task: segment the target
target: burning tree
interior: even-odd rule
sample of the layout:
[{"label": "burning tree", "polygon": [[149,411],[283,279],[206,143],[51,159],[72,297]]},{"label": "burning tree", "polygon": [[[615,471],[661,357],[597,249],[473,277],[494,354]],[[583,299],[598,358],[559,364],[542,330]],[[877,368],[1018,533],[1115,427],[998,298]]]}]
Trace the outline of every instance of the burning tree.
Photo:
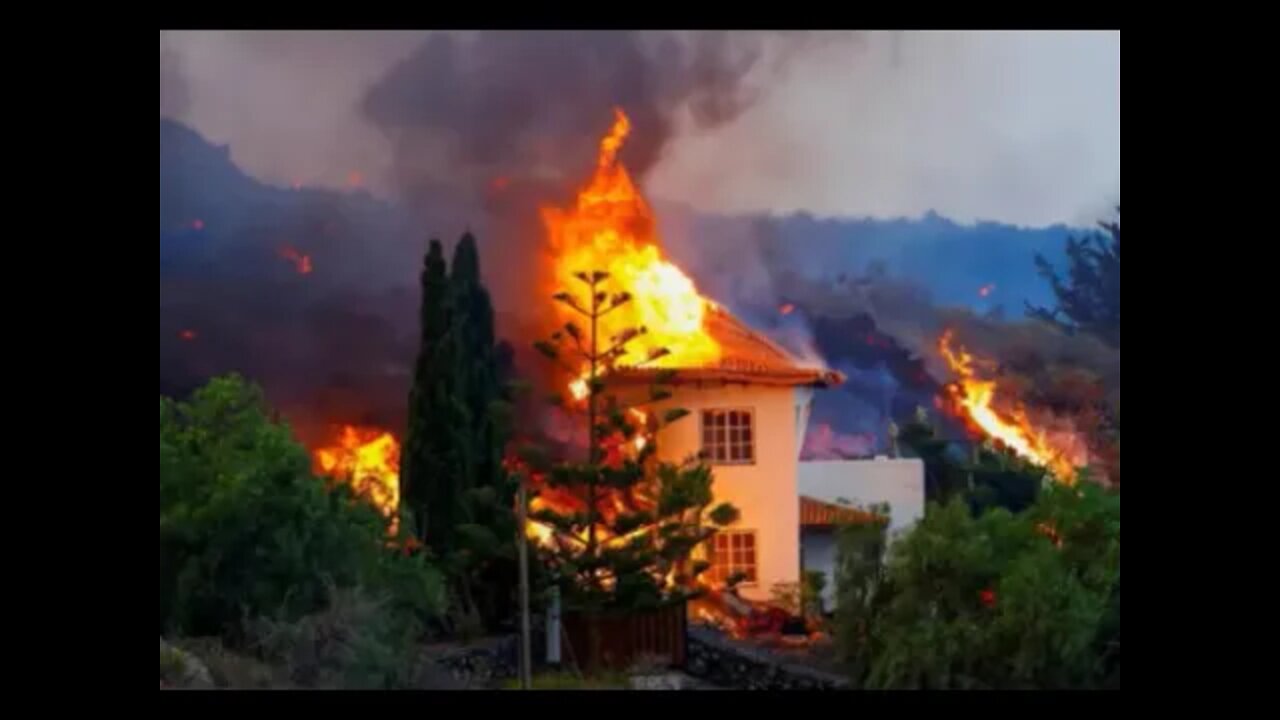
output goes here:
[{"label": "burning tree", "polygon": [[557,392],[551,400],[559,408],[585,416],[588,432],[585,462],[548,462],[545,452],[531,447],[522,452],[531,487],[529,536],[537,540],[543,560],[570,607],[585,610],[644,608],[695,595],[697,578],[710,564],[692,557],[694,550],[720,527],[736,520],[737,510],[723,502],[712,509],[712,472],[695,457],[679,465],[657,461],[654,437],[659,428],[688,414],[683,408],[669,408],[660,415],[644,407],[670,398],[673,371],[663,371],[636,403],[605,392],[610,374],[624,357],[629,367],[645,366],[669,354],[665,348],[652,346],[638,362],[627,358],[627,343],[647,332],[644,326],[623,329],[600,342],[600,320],[632,300],[629,292],[610,293],[602,288],[608,272],[575,273],[590,293],[585,301],[564,290],[553,297],[589,323],[585,331],[572,320],[535,347],[576,378],[569,399]]}]

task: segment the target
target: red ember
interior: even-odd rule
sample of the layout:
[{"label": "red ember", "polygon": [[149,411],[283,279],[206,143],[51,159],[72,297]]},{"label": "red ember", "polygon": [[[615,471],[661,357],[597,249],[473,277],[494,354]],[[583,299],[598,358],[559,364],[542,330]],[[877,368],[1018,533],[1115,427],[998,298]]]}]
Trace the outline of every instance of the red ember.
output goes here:
[{"label": "red ember", "polygon": [[790,303],[786,303],[779,307],[779,312],[783,315],[788,315],[792,313],[795,309],[794,305]]},{"label": "red ember", "polygon": [[981,287],[978,292],[981,297],[987,297],[995,290],[996,286],[994,283],[990,283]]},{"label": "red ember", "polygon": [[293,263],[297,272],[304,275],[311,273],[313,269],[311,258],[307,255],[300,252],[291,246],[285,245],[280,248],[279,255]]},{"label": "red ember", "polygon": [[204,229],[204,221],[198,218],[192,221],[191,226],[194,230],[199,231]]},{"label": "red ember", "polygon": [[193,330],[189,329],[185,329],[180,331],[178,335],[184,341],[192,341],[197,338],[197,333]]}]

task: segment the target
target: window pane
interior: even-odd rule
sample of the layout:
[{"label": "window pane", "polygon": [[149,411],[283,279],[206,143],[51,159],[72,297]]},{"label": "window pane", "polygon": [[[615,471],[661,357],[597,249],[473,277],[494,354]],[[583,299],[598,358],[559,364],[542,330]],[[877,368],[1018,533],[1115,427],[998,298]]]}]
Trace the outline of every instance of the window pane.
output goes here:
[{"label": "window pane", "polygon": [[722,461],[726,460],[726,450],[723,445],[715,446],[715,460]]},{"label": "window pane", "polygon": [[742,441],[741,434],[741,430],[736,428],[732,428],[729,433],[729,439],[731,443],[738,443]]},{"label": "window pane", "polygon": [[717,429],[715,441],[720,444],[725,444],[727,439],[726,436],[726,431],[723,429]]},{"label": "window pane", "polygon": [[733,548],[741,548],[743,540],[743,535],[740,533],[734,533],[730,536],[731,538],[731,543]]},{"label": "window pane", "polygon": [[755,544],[755,537],[754,533],[742,533],[743,542],[743,546],[749,548],[754,548]]},{"label": "window pane", "polygon": [[733,461],[739,461],[743,459],[741,454],[741,450],[739,446],[735,445],[730,445],[729,459]]},{"label": "window pane", "polygon": [[749,446],[744,447],[744,455],[743,459],[749,461],[753,460],[753,454],[752,447],[748,445]]},{"label": "window pane", "polygon": [[744,442],[751,442],[752,438],[752,431],[750,428],[746,428],[741,431],[741,436]]}]

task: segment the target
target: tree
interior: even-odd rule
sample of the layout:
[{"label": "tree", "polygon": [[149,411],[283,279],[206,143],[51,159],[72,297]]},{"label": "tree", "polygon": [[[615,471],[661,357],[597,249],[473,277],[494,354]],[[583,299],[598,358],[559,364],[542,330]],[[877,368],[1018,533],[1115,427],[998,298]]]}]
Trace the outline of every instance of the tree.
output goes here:
[{"label": "tree", "polygon": [[[589,322],[586,332],[571,320],[536,348],[578,379],[581,399],[567,401],[557,393],[552,402],[585,415],[588,431],[585,461],[552,463],[539,448],[525,448],[522,456],[534,478],[535,490],[529,517],[547,532],[540,554],[564,594],[567,607],[590,611],[650,607],[696,594],[696,578],[709,564],[691,559],[692,552],[721,526],[736,520],[737,511],[725,502],[713,508],[712,473],[706,464],[695,458],[678,465],[657,461],[654,435],[660,427],[688,414],[681,408],[668,408],[660,415],[639,408],[671,398],[672,371],[661,372],[638,403],[605,393],[617,360],[625,354],[627,342],[645,332],[645,328],[628,328],[604,344],[597,335],[598,319],[630,301],[629,292],[607,293],[602,286],[609,274],[599,271],[576,274],[589,292],[586,302],[564,290],[553,297]],[[658,348],[641,365],[652,363],[668,353]]]},{"label": "tree", "polygon": [[492,301],[481,277],[479,254],[475,237],[467,231],[454,249],[448,288],[450,323],[448,338],[448,376],[451,400],[449,436],[455,476],[458,480],[461,504],[457,527],[456,564],[463,582],[464,602],[475,607],[483,623],[491,625],[510,617],[513,597],[515,520],[514,507],[516,484],[501,464],[510,433],[510,352],[496,342]]},{"label": "tree", "polygon": [[509,615],[515,524],[513,512],[514,484],[501,467],[502,454],[509,434],[507,378],[510,371],[510,352],[495,342],[493,306],[482,281],[476,239],[467,232],[455,247],[451,269],[446,267],[441,243],[431,241],[422,272],[421,340],[409,401],[410,407],[404,470],[406,500],[416,521],[420,538],[447,568],[462,616],[491,626]]},{"label": "tree", "polygon": [[1039,274],[1050,282],[1058,304],[1053,309],[1027,306],[1030,315],[1050,322],[1066,330],[1092,333],[1113,347],[1120,347],[1120,240],[1119,205],[1116,222],[1099,222],[1105,233],[1095,231],[1082,237],[1069,237],[1067,241],[1068,272],[1064,279],[1043,256],[1037,255],[1035,261]]},{"label": "tree", "polygon": [[1002,507],[1015,512],[1025,509],[1033,503],[1045,478],[1046,471],[1006,450],[1000,450],[986,442],[971,446],[967,453],[938,434],[925,412],[920,408],[915,419],[901,429],[898,440],[909,452],[922,460],[925,466],[925,490],[928,501],[944,504],[955,498],[963,499],[976,515],[991,507]]},{"label": "tree", "polygon": [[433,546],[446,547],[451,545],[457,503],[454,484],[445,482],[449,444],[446,408],[447,392],[443,384],[444,348],[449,321],[446,305],[448,286],[443,249],[439,240],[431,239],[420,278],[422,295],[419,315],[420,341],[409,398],[408,426],[402,456],[402,496],[420,540]]},{"label": "tree", "polygon": [[213,379],[185,402],[160,397],[160,631],[206,635],[236,632],[244,615],[278,614],[290,620],[323,607],[329,583],[340,589],[359,586],[388,596],[405,618],[429,619],[444,608],[440,577],[422,558],[388,550],[385,517],[342,483],[330,488],[310,472],[310,458],[285,425],[272,419],[259,389],[235,375]]},{"label": "tree", "polygon": [[932,504],[917,526],[890,547],[887,565],[879,565],[875,538],[844,535],[838,553],[837,641],[842,654],[851,662],[857,685],[876,688],[952,689],[1083,688],[1118,683],[1120,495],[1087,483],[1072,487],[1050,486],[1027,511],[1015,514],[998,507],[976,515],[958,498],[945,505]]}]

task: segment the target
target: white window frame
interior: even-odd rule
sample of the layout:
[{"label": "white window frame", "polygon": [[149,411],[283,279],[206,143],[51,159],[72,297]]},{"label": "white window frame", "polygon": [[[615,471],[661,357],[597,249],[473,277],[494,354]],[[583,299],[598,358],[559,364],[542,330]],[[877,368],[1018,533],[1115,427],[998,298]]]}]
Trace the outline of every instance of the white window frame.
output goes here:
[{"label": "white window frame", "polygon": [[[699,414],[699,446],[701,455],[707,463],[715,465],[755,465],[758,457],[758,443],[759,429],[755,419],[754,408],[734,407],[727,408],[703,408]],[[752,433],[749,441],[738,441],[739,447],[744,446],[750,448],[750,459],[730,459],[729,455],[734,444],[731,438],[733,429],[728,423],[728,413],[743,413],[749,418],[747,429]],[[726,458],[717,460],[706,441],[708,415],[713,413],[722,414],[726,417],[725,431],[727,436],[724,445],[726,449]],[[738,427],[739,432],[744,428]]]},{"label": "white window frame", "polygon": [[[760,579],[760,533],[754,528],[735,528],[719,529],[708,541],[708,551],[710,556],[711,566],[708,571],[714,581],[723,582],[734,573],[752,566],[756,577],[745,579],[737,587],[755,587],[759,585]],[[721,537],[729,537],[733,535],[749,535],[752,539],[752,553],[753,563],[749,565],[745,564],[739,565],[735,564],[732,559],[732,541],[728,539],[730,558],[727,569],[723,576],[717,579],[715,574],[715,570],[719,553],[716,547],[717,539]]]}]

